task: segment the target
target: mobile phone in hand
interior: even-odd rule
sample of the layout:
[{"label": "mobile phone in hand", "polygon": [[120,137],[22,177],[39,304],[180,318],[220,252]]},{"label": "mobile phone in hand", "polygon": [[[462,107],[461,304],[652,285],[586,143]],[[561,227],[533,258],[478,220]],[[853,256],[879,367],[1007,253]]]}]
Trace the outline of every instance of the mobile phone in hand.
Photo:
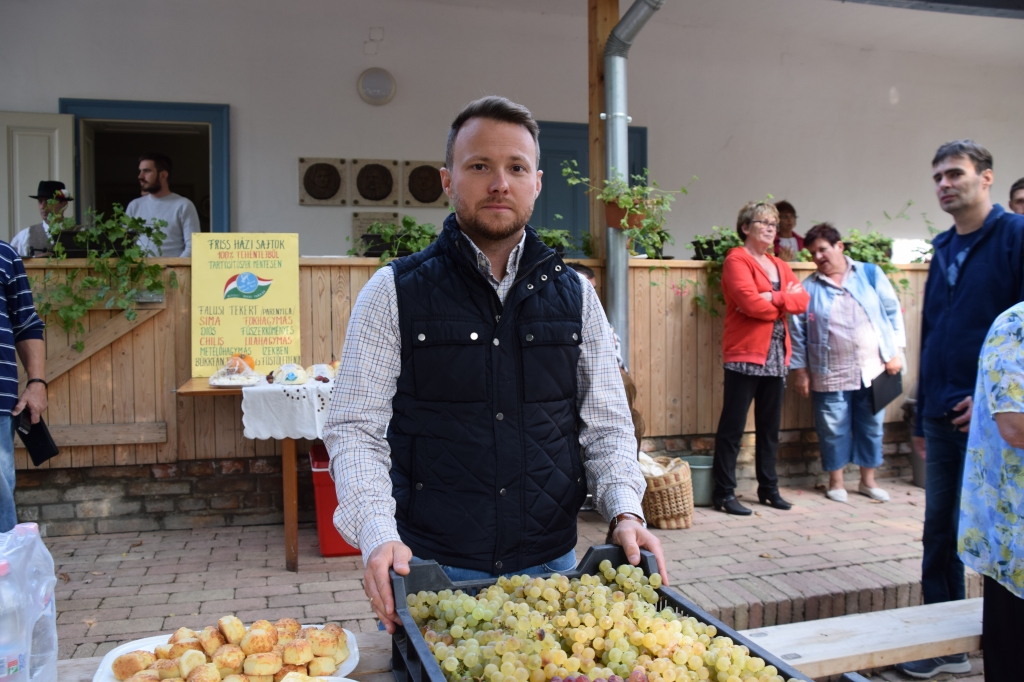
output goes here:
[{"label": "mobile phone in hand", "polygon": [[32,425],[30,409],[26,406],[19,416],[19,422],[17,428],[18,432],[23,435],[27,435],[31,431]]}]

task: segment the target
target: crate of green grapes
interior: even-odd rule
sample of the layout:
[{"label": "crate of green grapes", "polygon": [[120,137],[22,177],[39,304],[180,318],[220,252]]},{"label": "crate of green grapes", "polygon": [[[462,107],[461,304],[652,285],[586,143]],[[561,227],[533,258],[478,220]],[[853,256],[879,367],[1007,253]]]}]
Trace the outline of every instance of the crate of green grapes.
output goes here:
[{"label": "crate of green grapes", "polygon": [[810,679],[719,621],[660,580],[653,554],[642,552],[640,567],[629,566],[621,546],[603,545],[590,548],[575,571],[565,574],[502,577],[498,579],[452,583],[435,561],[412,562],[408,576],[391,575],[397,611],[403,625],[393,636],[392,668],[396,682],[686,682],[708,680],[712,682],[784,682]]}]

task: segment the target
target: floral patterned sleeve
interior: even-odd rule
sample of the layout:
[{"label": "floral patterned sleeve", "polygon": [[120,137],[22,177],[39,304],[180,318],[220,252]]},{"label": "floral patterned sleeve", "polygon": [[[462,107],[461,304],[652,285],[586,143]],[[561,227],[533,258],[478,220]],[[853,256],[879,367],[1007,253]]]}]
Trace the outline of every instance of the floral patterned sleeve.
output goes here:
[{"label": "floral patterned sleeve", "polygon": [[1012,309],[998,318],[990,331],[980,358],[980,382],[987,397],[990,414],[1024,412],[1024,317],[1021,312]]},{"label": "floral patterned sleeve", "polygon": [[963,476],[959,524],[958,555],[969,568],[995,580],[1017,597],[1024,598],[1024,533],[1020,533],[1020,519],[1024,517],[1024,450],[1011,447],[1001,436],[994,417],[998,413],[1024,412],[1024,302],[1001,314],[991,328],[982,349]]}]

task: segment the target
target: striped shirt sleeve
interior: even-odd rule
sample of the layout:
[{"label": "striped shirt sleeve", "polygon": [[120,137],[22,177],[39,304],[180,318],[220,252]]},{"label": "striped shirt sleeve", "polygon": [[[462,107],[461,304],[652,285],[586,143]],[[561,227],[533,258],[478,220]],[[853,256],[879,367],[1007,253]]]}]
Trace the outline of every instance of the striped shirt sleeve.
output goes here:
[{"label": "striped shirt sleeve", "polygon": [[9,324],[14,336],[15,343],[30,339],[43,339],[44,323],[37,314],[28,278],[22,260],[10,245],[0,242],[0,266],[4,271],[5,292]]}]

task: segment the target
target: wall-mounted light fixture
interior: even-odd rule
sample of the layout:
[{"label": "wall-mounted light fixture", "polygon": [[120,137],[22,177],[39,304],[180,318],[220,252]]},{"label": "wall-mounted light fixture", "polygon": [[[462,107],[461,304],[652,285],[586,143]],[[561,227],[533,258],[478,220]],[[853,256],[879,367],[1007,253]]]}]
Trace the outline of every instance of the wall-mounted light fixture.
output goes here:
[{"label": "wall-mounted light fixture", "polygon": [[387,103],[394,97],[396,90],[396,83],[394,78],[387,70],[377,67],[366,69],[359,77],[357,87],[360,97],[369,104],[376,105],[383,105]]}]

